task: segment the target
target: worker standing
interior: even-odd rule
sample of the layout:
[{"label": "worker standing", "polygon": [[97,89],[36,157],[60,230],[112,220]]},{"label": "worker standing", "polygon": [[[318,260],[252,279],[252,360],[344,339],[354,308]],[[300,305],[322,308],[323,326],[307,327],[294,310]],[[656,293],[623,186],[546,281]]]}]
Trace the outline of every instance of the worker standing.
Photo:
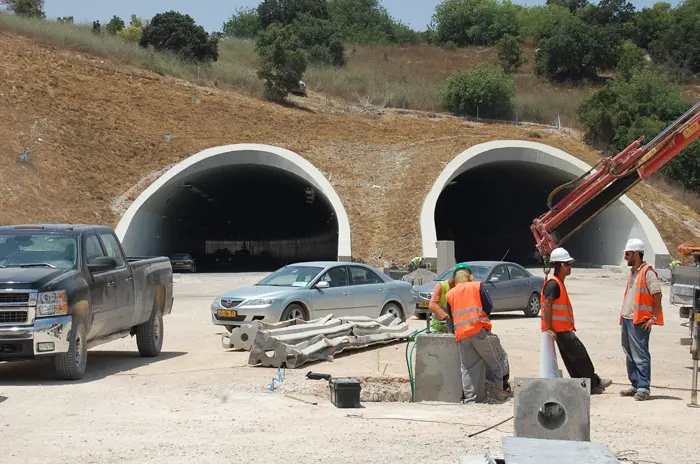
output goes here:
[{"label": "worker standing", "polygon": [[651,359],[649,348],[650,331],[653,325],[664,325],[663,313],[661,304],[662,294],[658,275],[651,265],[644,261],[645,243],[639,239],[633,238],[627,241],[624,251],[624,257],[630,267],[630,274],[627,280],[620,317],[622,347],[625,354],[628,377],[631,383],[631,388],[621,391],[621,396],[633,396],[635,400],[648,400],[650,393]]},{"label": "worker standing", "polygon": [[455,339],[459,346],[464,399],[463,404],[483,402],[484,398],[479,398],[476,391],[484,391],[480,387],[487,380],[482,377],[483,361],[488,366],[493,374],[495,385],[493,391],[498,399],[508,398],[510,388],[508,384],[509,371],[508,358],[497,336],[491,332],[492,326],[488,315],[493,307],[488,293],[484,290],[480,281],[474,281],[470,267],[463,262],[455,266],[454,280],[456,285],[446,293],[447,311],[451,316],[454,326]]},{"label": "worker standing", "polygon": [[[453,275],[449,280],[440,281],[435,285],[429,304],[429,309],[431,312],[431,326],[439,321],[443,321],[451,325],[451,321],[446,312],[447,304],[446,296],[449,290],[455,286],[455,275],[453,270]],[[453,330],[449,330],[445,325],[439,325],[431,329],[437,332],[453,332]]]},{"label": "worker standing", "polygon": [[603,393],[605,389],[613,383],[608,379],[601,379],[596,373],[592,362],[585,347],[576,334],[573,308],[564,282],[566,277],[570,274],[574,260],[565,248],[557,248],[550,254],[550,261],[554,266],[553,276],[547,279],[541,293],[541,332],[548,332],[555,340],[563,361],[571,378],[589,378],[591,382],[591,394],[597,394]]}]

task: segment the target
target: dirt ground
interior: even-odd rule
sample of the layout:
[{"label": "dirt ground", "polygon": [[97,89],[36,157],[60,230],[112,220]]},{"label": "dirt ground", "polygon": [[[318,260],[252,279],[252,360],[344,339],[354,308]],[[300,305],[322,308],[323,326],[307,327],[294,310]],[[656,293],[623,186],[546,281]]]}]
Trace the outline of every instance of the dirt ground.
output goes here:
[{"label": "dirt ground", "polygon": [[[100,223],[116,226],[127,205],[155,179],[150,176],[204,149],[234,143],[265,143],[295,150],[321,170],[339,194],[350,218],[354,256],[377,266],[387,260],[402,264],[421,251],[418,213],[425,197],[446,164],[472,145],[499,139],[531,140],[557,147],[593,165],[601,155],[570,136],[540,128],[468,123],[459,118],[411,111],[380,111],[313,94],[308,98],[293,98],[292,106],[284,107],[220,89],[202,87],[66,49],[42,44],[0,31],[0,107],[2,135],[0,145],[0,224],[31,222]],[[654,220],[671,252],[680,244],[700,241],[700,216],[679,201],[644,184],[629,195]],[[30,141],[31,162],[24,163],[17,160]]]},{"label": "dirt ground", "polygon": [[[270,393],[269,384],[277,370],[247,366],[247,353],[225,351],[220,344],[221,328],[210,323],[209,303],[222,291],[256,282],[261,274],[176,275],[176,300],[173,313],[165,319],[166,334],[162,355],[155,359],[139,358],[134,340],[125,339],[99,347],[90,352],[85,380],[71,383],[52,381],[52,366],[42,361],[0,365],[0,434],[3,445],[3,462],[48,463],[194,462],[199,463],[244,462],[328,462],[341,456],[350,463],[409,462],[458,463],[461,456],[500,448],[502,437],[513,434],[512,420],[470,439],[466,436],[508,418],[513,414],[513,400],[497,405],[412,404],[405,402],[371,402],[371,395],[405,394],[407,372],[403,343],[339,355],[333,362],[320,363],[286,371],[286,381]],[[617,455],[639,463],[699,463],[696,444],[700,431],[700,409],[687,408],[691,377],[689,347],[680,346],[679,339],[687,334],[676,309],[668,304],[668,286],[664,286],[665,326],[652,329],[652,399],[644,403],[617,396],[627,382],[619,338],[618,314],[625,275],[611,270],[576,270],[567,282],[576,313],[578,333],[590,352],[598,373],[615,381],[606,393],[591,398],[591,440],[608,445]],[[493,316],[494,331],[499,335],[511,361],[513,377],[538,376],[539,321],[514,313]],[[304,379],[307,371],[376,379],[364,393],[362,409],[336,409],[330,402],[326,383]],[[312,405],[287,397],[286,392],[317,403]],[[424,321],[411,320],[416,329],[424,327]]]}]

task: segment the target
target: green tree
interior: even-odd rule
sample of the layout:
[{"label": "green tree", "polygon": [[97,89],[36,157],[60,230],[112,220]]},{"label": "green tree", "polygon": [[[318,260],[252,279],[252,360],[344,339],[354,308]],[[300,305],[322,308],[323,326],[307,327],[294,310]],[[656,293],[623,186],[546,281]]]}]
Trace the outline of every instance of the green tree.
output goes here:
[{"label": "green tree", "polygon": [[534,68],[535,74],[546,77],[552,80],[578,80],[583,78],[596,76],[599,71],[612,69],[618,62],[620,38],[614,30],[609,27],[604,27],[587,24],[577,17],[570,17],[556,29],[550,38],[540,40],[536,54]]},{"label": "green tree", "polygon": [[507,34],[497,43],[498,53],[498,58],[499,62],[505,71],[509,73],[517,71],[521,65],[527,63],[527,59],[523,57],[520,43],[516,37]]},{"label": "green tree", "polygon": [[328,5],[326,0],[263,0],[257,7],[258,16],[260,21],[261,27],[265,29],[274,23],[278,23],[284,26],[291,24],[304,14],[308,14],[316,18],[325,20],[329,19]]},{"label": "green tree", "polygon": [[652,42],[650,51],[655,60],[659,62],[679,67],[692,74],[700,73],[700,0],[686,0],[671,12],[672,23],[669,27],[656,42]]},{"label": "green tree", "polygon": [[449,76],[446,83],[440,90],[441,106],[455,114],[477,116],[489,118],[505,118],[511,115],[513,107],[513,99],[515,95],[515,86],[512,80],[506,75],[501,67],[483,63],[466,70],[459,70]]},{"label": "green tree", "polygon": [[647,63],[644,50],[640,49],[633,41],[627,41],[621,46],[620,55],[616,68],[616,72],[626,80],[630,79],[634,70],[641,69],[645,67]]},{"label": "green tree", "polygon": [[261,65],[257,72],[258,77],[264,81],[264,94],[267,99],[278,102],[284,99],[290,91],[297,87],[307,67],[306,53],[302,46],[301,42],[291,26],[283,26],[273,23],[258,37],[256,44],[256,50],[261,59]]},{"label": "green tree", "polygon": [[372,44],[407,44],[420,42],[420,37],[416,32],[399,22],[395,21],[384,7],[380,5],[379,0],[328,0],[328,8],[330,19],[341,32],[345,41],[353,43]]},{"label": "green tree", "polygon": [[185,60],[202,61],[216,61],[218,57],[218,38],[209,36],[202,26],[197,25],[191,16],[182,14],[175,11],[170,11],[163,13],[156,14],[148,25],[144,27],[140,43],[142,47],[152,46],[159,51],[168,51],[178,55]]},{"label": "green tree", "polygon": [[303,14],[289,26],[293,29],[293,33],[297,36],[301,45],[308,53],[308,58],[310,63],[320,63],[340,67],[344,66],[346,62],[341,34],[331,21],[317,18],[309,14]]},{"label": "green tree", "polygon": [[587,0],[546,0],[546,6],[558,6],[567,8],[571,13],[575,13],[580,10],[585,8],[590,5]]},{"label": "green tree", "polygon": [[125,28],[125,24],[123,20],[118,16],[114,15],[105,27],[107,32],[112,35],[116,35],[117,33]]},{"label": "green tree", "polygon": [[521,36],[528,37],[532,37],[538,40],[551,37],[554,31],[569,18],[573,15],[567,7],[555,4],[551,4],[546,6],[526,7],[520,7],[518,10],[518,25]]},{"label": "green tree", "polygon": [[[578,109],[579,118],[585,128],[586,141],[601,143],[616,151],[621,151],[640,136],[645,136],[646,142],[650,140],[676,119],[689,109],[689,105],[683,98],[679,87],[671,82],[658,70],[648,68],[634,69],[629,80],[617,77],[602,89],[586,97]],[[679,154],[662,169],[662,173],[685,186],[696,191],[700,191],[700,142],[696,141]]]},{"label": "green tree", "polygon": [[10,11],[21,16],[35,18],[45,18],[46,16],[44,10],[44,0],[0,0],[0,5],[4,5]]},{"label": "green tree", "polygon": [[632,33],[632,37],[637,45],[642,48],[649,50],[651,43],[659,40],[666,33],[673,23],[671,4],[666,2],[657,2],[650,8],[644,8],[635,14],[633,22],[634,26]]},{"label": "green tree", "polygon": [[517,8],[508,0],[504,0],[502,4],[495,0],[445,0],[437,5],[433,20],[435,27],[435,36],[436,42],[441,44],[452,41],[461,46],[472,44],[494,44],[506,34],[518,36]]},{"label": "green tree", "polygon": [[224,34],[229,37],[242,38],[255,38],[262,29],[262,25],[256,8],[238,8],[228,21],[224,23],[222,30]]},{"label": "green tree", "polygon": [[123,28],[117,32],[117,36],[131,42],[140,43],[143,35],[144,21],[140,18],[133,14],[132,13],[129,27]]}]

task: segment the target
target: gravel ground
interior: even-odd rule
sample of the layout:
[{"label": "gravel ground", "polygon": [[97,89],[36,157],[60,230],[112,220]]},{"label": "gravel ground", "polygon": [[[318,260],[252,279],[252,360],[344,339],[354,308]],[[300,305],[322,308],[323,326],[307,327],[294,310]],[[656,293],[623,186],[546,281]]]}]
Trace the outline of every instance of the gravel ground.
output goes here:
[{"label": "gravel ground", "polygon": [[[326,462],[340,455],[350,462],[372,463],[392,461],[458,463],[461,456],[500,448],[502,437],[513,434],[512,420],[471,439],[467,435],[508,418],[513,412],[513,400],[495,405],[411,404],[404,402],[408,390],[403,343],[338,355],[334,361],[286,371],[286,381],[272,393],[268,387],[277,370],[247,366],[247,353],[227,352],[220,346],[220,328],[211,324],[208,305],[217,293],[257,281],[261,274],[176,275],[176,303],[172,314],[166,318],[166,336],[162,355],[155,359],[139,358],[134,340],[123,339],[90,351],[86,379],[76,383],[53,381],[51,364],[43,362],[0,364],[0,422],[0,438],[4,446],[0,462],[51,463],[181,462],[218,463],[242,459],[251,464],[283,459],[292,462]],[[608,270],[592,271],[575,270],[568,283],[577,318],[578,333],[590,352],[599,374],[615,381],[605,394],[591,398],[592,440],[606,444],[621,457],[641,463],[699,463],[697,439],[700,434],[700,409],[688,408],[691,362],[687,347],[680,346],[679,338],[687,335],[675,308],[665,303],[667,325],[655,328],[652,337],[653,380],[652,400],[640,403],[617,395],[627,383],[617,321],[625,275]],[[538,321],[515,314],[493,315],[494,328],[509,354],[514,378],[538,375]],[[309,370],[340,376],[356,376],[365,381],[362,409],[336,409],[330,402],[326,382],[304,379]],[[310,404],[285,396],[286,392],[318,404]],[[424,327],[424,321],[411,320],[416,329]],[[664,301],[668,302],[668,286],[664,286]],[[375,402],[394,398],[399,402]]]}]

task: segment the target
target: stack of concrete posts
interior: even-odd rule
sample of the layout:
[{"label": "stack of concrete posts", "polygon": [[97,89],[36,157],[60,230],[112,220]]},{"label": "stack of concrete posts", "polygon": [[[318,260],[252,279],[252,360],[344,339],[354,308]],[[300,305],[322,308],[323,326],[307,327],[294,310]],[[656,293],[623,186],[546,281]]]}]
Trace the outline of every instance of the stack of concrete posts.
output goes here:
[{"label": "stack of concrete posts", "polygon": [[324,360],[331,361],[334,355],[345,350],[354,349],[406,339],[411,335],[412,330],[407,323],[392,315],[388,314],[375,319],[364,316],[342,317],[336,318],[331,315],[305,323],[253,324],[236,329],[231,333],[228,345],[236,349],[250,350],[249,365],[261,365],[265,367],[278,367],[297,368],[309,362]]}]

